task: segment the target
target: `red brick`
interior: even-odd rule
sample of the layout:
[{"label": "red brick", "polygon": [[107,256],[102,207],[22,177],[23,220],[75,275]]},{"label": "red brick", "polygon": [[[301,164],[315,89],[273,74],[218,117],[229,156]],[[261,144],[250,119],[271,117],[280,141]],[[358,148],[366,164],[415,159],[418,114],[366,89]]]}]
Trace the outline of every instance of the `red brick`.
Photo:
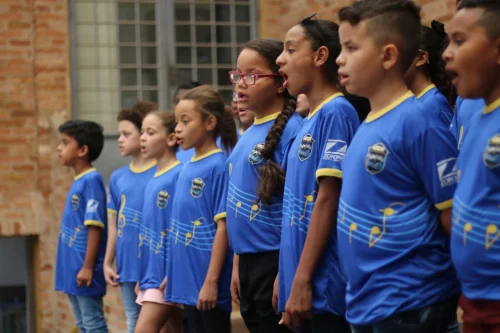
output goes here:
[{"label": "red brick", "polygon": [[31,41],[29,40],[11,40],[10,44],[13,46],[29,46],[31,45]]},{"label": "red brick", "polygon": [[10,21],[8,24],[8,28],[11,29],[29,29],[31,26],[32,25],[28,22],[14,21]]}]

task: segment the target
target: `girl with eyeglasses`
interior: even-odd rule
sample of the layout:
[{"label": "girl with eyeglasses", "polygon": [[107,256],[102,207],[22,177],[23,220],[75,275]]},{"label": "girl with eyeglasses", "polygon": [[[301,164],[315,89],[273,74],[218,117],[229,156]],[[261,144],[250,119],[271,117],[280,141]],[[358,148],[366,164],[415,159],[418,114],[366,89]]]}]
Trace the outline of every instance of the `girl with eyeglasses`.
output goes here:
[{"label": "girl with eyeglasses", "polygon": [[289,332],[288,328],[279,325],[279,317],[275,312],[272,305],[273,284],[278,270],[279,249],[281,230],[284,171],[288,148],[303,120],[295,112],[296,101],[283,86],[284,79],[278,72],[278,67],[275,62],[283,47],[283,43],[277,40],[257,39],[247,43],[239,55],[237,62],[237,71],[230,71],[230,80],[234,84],[238,99],[238,107],[243,110],[252,110],[256,116],[254,122],[240,139],[226,163],[229,180],[226,211],[227,227],[230,246],[235,251],[231,288],[231,292],[234,302],[240,305],[241,313],[247,327],[251,333],[264,333]]}]

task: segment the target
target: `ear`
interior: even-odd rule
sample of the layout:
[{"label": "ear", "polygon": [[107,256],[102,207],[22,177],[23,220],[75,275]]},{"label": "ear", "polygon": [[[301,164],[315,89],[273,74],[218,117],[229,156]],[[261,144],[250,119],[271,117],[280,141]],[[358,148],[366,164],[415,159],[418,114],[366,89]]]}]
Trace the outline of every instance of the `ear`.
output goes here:
[{"label": "ear", "polygon": [[88,146],[86,145],[84,145],[78,149],[78,157],[81,158],[82,158],[88,155]]},{"label": "ear", "polygon": [[417,68],[429,63],[429,53],[426,51],[418,51],[416,66]]},{"label": "ear", "polygon": [[382,48],[382,65],[385,70],[389,70],[393,68],[397,65],[397,64],[400,59],[400,54],[398,48],[393,44],[388,44]]},{"label": "ear", "polygon": [[217,120],[215,116],[211,115],[206,119],[205,123],[205,127],[207,131],[214,131],[216,127],[217,123]]},{"label": "ear", "polygon": [[284,93],[286,89],[287,88],[284,88],[282,84],[278,86],[277,89],[277,95],[280,95]]},{"label": "ear", "polygon": [[316,51],[314,59],[314,63],[316,67],[320,67],[324,65],[327,61],[329,56],[329,49],[325,46],[323,45]]},{"label": "ear", "polygon": [[170,148],[175,146],[177,142],[176,138],[175,133],[172,133],[167,136],[167,146],[170,147]]}]

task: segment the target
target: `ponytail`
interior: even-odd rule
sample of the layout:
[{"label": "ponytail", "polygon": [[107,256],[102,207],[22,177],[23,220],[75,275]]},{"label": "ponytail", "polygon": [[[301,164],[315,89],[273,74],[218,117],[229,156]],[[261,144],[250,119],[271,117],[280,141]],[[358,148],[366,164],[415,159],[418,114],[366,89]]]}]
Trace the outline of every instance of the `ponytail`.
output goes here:
[{"label": "ponytail", "polygon": [[231,152],[238,140],[236,125],[231,111],[224,107],[224,111],[221,117],[217,119],[218,121],[216,130],[220,136],[222,144],[226,152]]}]

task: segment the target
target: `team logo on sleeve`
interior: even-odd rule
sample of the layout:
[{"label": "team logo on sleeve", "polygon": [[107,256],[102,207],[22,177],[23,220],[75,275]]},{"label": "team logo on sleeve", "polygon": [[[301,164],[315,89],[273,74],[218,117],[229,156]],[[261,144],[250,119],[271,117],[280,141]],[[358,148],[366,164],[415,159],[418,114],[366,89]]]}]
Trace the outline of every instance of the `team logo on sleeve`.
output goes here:
[{"label": "team logo on sleeve", "polygon": [[203,192],[203,187],[204,189],[205,184],[201,178],[194,178],[192,182],[190,193],[194,198],[198,198],[202,196]]},{"label": "team logo on sleeve", "polygon": [[486,166],[491,169],[498,167],[500,164],[500,134],[498,134],[490,139],[487,144],[485,150],[483,154],[483,161]]},{"label": "team logo on sleeve", "polygon": [[456,158],[451,158],[444,160],[437,163],[437,170],[440,183],[441,187],[444,187],[458,183],[457,182],[457,175],[456,162]]},{"label": "team logo on sleeve", "polygon": [[250,164],[258,164],[262,162],[263,158],[261,154],[261,152],[264,147],[264,143],[259,143],[254,146],[248,157],[248,160]]},{"label": "team logo on sleeve", "polygon": [[86,210],[87,213],[93,213],[97,212],[98,206],[99,206],[99,202],[97,200],[91,199],[87,201],[87,205]]},{"label": "team logo on sleeve", "polygon": [[315,141],[311,134],[308,133],[303,137],[298,149],[298,156],[299,158],[302,162],[306,160],[311,156],[313,149],[313,145]]},{"label": "team logo on sleeve", "polygon": [[167,206],[170,196],[168,192],[164,190],[163,190],[159,192],[157,198],[157,203],[156,201],[157,206],[161,209],[163,209]]},{"label": "team logo on sleeve", "polygon": [[325,147],[323,158],[325,160],[336,162],[340,162],[343,161],[348,146],[346,142],[341,140],[328,140]]},{"label": "team logo on sleeve", "polygon": [[73,194],[71,198],[71,206],[73,210],[76,210],[77,209],[79,205],[80,199],[77,194]]},{"label": "team logo on sleeve", "polygon": [[385,167],[386,163],[387,156],[390,152],[388,151],[383,143],[376,143],[368,148],[368,152],[365,159],[365,167],[368,172],[373,175],[377,174],[383,171]]}]

